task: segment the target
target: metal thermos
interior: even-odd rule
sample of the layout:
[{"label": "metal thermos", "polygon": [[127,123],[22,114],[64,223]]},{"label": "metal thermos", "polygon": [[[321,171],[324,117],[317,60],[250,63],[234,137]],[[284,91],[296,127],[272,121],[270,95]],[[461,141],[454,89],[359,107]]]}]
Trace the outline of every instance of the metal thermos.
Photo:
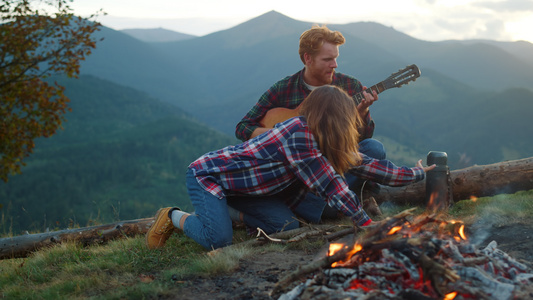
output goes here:
[{"label": "metal thermos", "polygon": [[434,164],[437,166],[426,173],[426,205],[428,209],[434,211],[446,210],[452,205],[452,193],[449,178],[450,173],[447,164],[447,152],[430,151],[427,156],[427,165],[430,166]]}]

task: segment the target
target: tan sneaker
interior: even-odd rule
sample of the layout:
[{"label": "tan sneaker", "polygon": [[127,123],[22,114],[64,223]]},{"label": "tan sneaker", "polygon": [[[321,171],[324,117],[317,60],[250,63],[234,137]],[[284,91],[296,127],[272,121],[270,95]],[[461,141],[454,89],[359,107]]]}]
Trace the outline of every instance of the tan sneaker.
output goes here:
[{"label": "tan sneaker", "polygon": [[154,222],[151,227],[146,234],[145,241],[146,239],[146,244],[149,249],[155,249],[163,247],[166,242],[172,234],[175,228],[172,222],[171,217],[171,212],[174,210],[179,210],[179,208],[173,207],[169,207],[167,208],[162,208],[158,210],[154,218]]}]

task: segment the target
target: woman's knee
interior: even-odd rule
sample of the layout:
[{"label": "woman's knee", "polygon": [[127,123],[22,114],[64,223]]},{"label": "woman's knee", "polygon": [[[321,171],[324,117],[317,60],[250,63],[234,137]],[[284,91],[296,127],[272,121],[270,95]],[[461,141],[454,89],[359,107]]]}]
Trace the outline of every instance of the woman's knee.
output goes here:
[{"label": "woman's knee", "polygon": [[233,231],[231,227],[226,229],[222,228],[212,228],[204,230],[203,238],[198,242],[207,249],[215,249],[224,247],[232,244],[233,235]]},{"label": "woman's knee", "polygon": [[233,239],[232,233],[229,233],[225,234],[216,234],[212,236],[210,246],[209,248],[215,249],[220,248],[231,245],[232,243],[232,237]]}]

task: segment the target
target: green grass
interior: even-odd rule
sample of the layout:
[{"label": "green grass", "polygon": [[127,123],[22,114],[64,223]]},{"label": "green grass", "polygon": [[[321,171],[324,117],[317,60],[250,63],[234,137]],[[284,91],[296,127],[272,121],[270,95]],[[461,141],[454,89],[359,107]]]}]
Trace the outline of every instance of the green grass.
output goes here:
[{"label": "green grass", "polygon": [[[233,271],[237,268],[240,259],[261,251],[285,251],[289,246],[271,245],[256,247],[246,246],[238,242],[251,239],[241,230],[235,230],[234,240],[238,245],[211,255],[205,250],[190,239],[182,235],[173,235],[165,248],[154,250],[146,249],[143,236],[113,241],[105,245],[83,247],[75,243],[67,243],[41,250],[26,258],[4,260],[0,261],[0,298],[13,299],[146,299],[170,296],[186,280],[197,277],[208,277]],[[533,190],[507,195],[480,198],[475,201],[469,200],[458,201],[449,212],[450,217],[464,220],[469,223],[481,218],[491,218],[492,222],[504,223],[530,219],[533,214]],[[322,242],[307,240],[290,246],[311,251],[321,246]],[[387,216],[407,207],[399,207],[392,211],[383,211]]]},{"label": "green grass", "polygon": [[530,222],[533,215],[533,190],[528,191],[521,191],[511,195],[503,194],[492,197],[484,197],[473,200],[467,200],[459,201],[450,209],[450,214],[459,219],[465,220],[465,222],[484,219],[490,220],[492,224],[498,224],[503,225],[507,223]]},{"label": "green grass", "polygon": [[[207,277],[231,271],[238,267],[239,259],[252,254],[260,249],[243,246],[235,246],[229,251],[220,251],[212,255],[190,239],[181,234],[172,236],[162,249],[150,250],[145,247],[144,236],[113,241],[105,245],[83,247],[75,243],[67,243],[41,250],[26,258],[14,259],[0,261],[0,298],[13,299],[143,299],[165,295],[178,286],[181,280],[197,277]],[[236,230],[233,241],[241,241],[249,239],[243,230]],[[266,248],[282,252],[284,247],[273,245]]]}]

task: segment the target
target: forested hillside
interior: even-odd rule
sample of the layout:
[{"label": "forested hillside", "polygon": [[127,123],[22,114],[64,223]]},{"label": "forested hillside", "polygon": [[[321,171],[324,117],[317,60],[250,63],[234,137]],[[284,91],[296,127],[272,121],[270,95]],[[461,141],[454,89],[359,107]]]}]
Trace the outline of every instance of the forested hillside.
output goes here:
[{"label": "forested hillside", "polygon": [[83,76],[78,80],[59,81],[64,84],[71,101],[72,112],[68,113],[62,131],[50,138],[38,141],[35,153],[27,160],[27,166],[22,169],[22,174],[11,177],[8,183],[0,182],[0,200],[3,218],[1,226],[3,234],[23,230],[44,230],[76,225],[86,226],[93,221],[97,223],[149,217],[161,206],[179,206],[187,210],[192,209],[186,192],[184,176],[188,164],[204,153],[234,143],[233,139],[198,122],[173,105],[159,101],[142,92],[89,76]]}]

